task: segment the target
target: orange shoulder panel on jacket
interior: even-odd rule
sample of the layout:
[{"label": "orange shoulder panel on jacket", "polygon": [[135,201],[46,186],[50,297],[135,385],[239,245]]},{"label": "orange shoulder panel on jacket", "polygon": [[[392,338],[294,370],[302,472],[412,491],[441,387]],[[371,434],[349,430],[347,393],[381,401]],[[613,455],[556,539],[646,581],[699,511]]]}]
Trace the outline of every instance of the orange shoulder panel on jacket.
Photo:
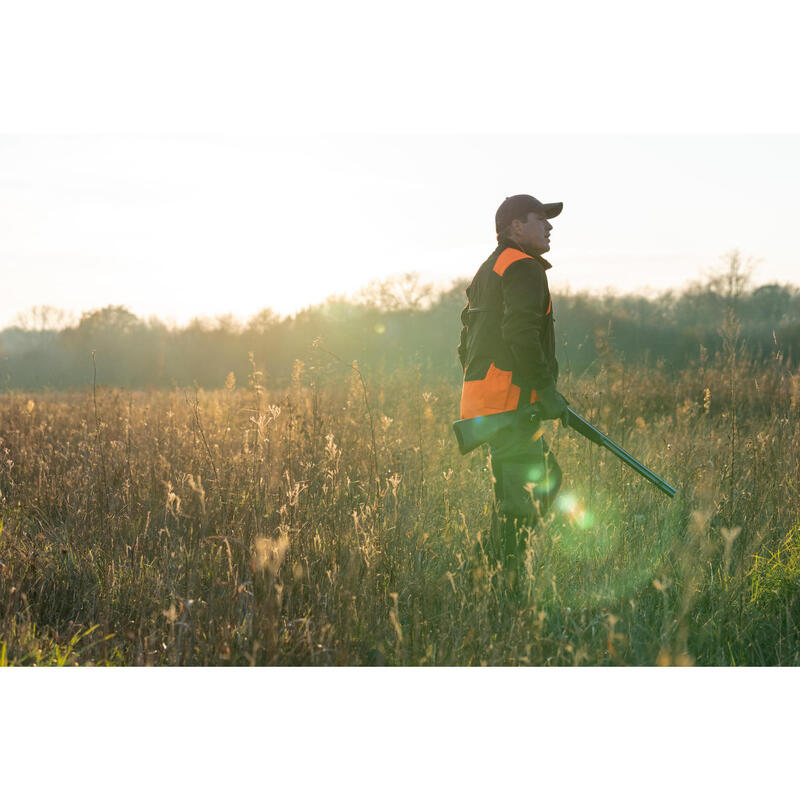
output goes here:
[{"label": "orange shoulder panel on jacket", "polygon": [[493,271],[502,276],[508,267],[513,263],[521,259],[532,258],[527,253],[513,248],[506,248],[498,257],[493,269]]}]

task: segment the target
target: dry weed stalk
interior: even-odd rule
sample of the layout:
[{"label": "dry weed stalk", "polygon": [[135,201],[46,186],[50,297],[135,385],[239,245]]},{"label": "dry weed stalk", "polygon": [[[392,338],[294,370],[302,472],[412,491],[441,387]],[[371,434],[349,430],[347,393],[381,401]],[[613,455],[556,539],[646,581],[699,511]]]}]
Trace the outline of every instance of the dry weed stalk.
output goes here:
[{"label": "dry weed stalk", "polygon": [[[597,424],[612,423],[614,409],[624,409],[627,448],[680,487],[673,502],[558,427],[546,433],[566,474],[562,506],[533,532],[520,590],[510,593],[499,565],[484,549],[493,496],[484,452],[461,459],[449,434],[459,388],[444,380],[423,385],[410,376],[382,376],[377,393],[368,393],[365,377],[352,367],[349,386],[337,368],[327,384],[315,365],[298,370],[289,388],[267,387],[253,365],[250,387],[237,388],[233,377],[218,391],[129,392],[93,388],[85,393],[6,394],[0,397],[0,649],[6,663],[272,664],[797,664],[800,658],[798,578],[800,561],[796,492],[800,482],[800,412],[796,376],[782,360],[757,363],[739,358],[704,362],[667,380],[664,367],[633,369],[610,363],[598,379],[568,375],[570,398]],[[758,392],[731,390],[731,374],[737,387],[759,384]],[[214,475],[213,488],[201,474],[205,469]]]}]

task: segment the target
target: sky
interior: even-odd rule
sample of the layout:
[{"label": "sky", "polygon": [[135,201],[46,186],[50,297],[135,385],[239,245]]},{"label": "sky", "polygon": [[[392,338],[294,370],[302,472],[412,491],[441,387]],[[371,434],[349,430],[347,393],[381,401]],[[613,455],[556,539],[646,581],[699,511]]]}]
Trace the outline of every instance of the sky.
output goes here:
[{"label": "sky", "polygon": [[553,291],[650,291],[682,286],[721,266],[725,254],[735,249],[755,263],[754,282],[797,282],[800,253],[793,223],[799,207],[794,192],[800,181],[800,137],[793,135],[446,134],[139,135],[65,134],[0,136],[0,264],[7,279],[0,303],[0,327],[34,305],[49,305],[77,313],[110,304],[126,305],[133,313],[186,323],[191,317],[227,314],[247,318],[266,306],[286,315],[336,294],[353,294],[370,282],[413,271],[438,287],[469,278],[494,247],[494,211],[506,195],[529,192],[545,202],[562,201],[565,209],[553,223],[550,278]]},{"label": "sky", "polygon": [[0,24],[0,328],[33,306],[52,305],[75,314],[114,303],[182,324],[197,315],[233,314],[245,318],[267,306],[284,315],[335,294],[352,294],[369,282],[412,271],[440,285],[468,279],[494,247],[493,213],[506,195],[522,192],[565,204],[551,237],[553,291],[676,289],[718,267],[731,249],[756,262],[755,282],[795,281],[798,251],[793,232],[800,172],[800,113],[794,101],[798,54],[786,3],[642,2],[565,0],[557,4],[497,0],[490,15],[478,5],[410,0],[401,8],[354,0],[297,3],[142,1],[134,8],[90,0],[3,5]]}]

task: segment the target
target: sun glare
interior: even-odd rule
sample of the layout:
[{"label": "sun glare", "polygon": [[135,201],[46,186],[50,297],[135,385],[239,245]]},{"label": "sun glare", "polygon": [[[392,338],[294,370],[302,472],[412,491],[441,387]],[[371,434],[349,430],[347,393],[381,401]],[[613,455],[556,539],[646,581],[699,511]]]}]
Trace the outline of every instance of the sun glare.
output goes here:
[{"label": "sun glare", "polygon": [[591,528],[594,523],[594,516],[589,510],[584,507],[582,503],[574,493],[564,493],[557,498],[556,503],[557,508],[573,523],[583,530],[587,530]]}]

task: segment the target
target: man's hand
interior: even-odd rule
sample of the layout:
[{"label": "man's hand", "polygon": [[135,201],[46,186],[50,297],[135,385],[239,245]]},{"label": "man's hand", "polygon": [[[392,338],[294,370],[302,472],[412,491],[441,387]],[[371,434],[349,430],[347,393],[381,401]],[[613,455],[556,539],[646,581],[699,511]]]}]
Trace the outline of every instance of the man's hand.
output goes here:
[{"label": "man's hand", "polygon": [[554,385],[541,390],[537,390],[538,399],[535,405],[539,414],[542,419],[561,419],[562,425],[567,426],[567,418],[568,404],[564,397],[556,389]]}]

